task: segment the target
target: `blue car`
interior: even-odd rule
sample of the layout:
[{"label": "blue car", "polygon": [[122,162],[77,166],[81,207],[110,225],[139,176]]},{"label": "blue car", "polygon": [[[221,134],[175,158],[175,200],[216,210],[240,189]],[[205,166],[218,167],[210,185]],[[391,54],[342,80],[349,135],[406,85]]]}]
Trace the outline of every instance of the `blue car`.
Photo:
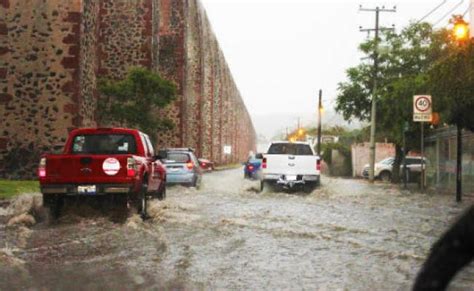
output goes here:
[{"label": "blue car", "polygon": [[261,168],[262,160],[254,157],[250,157],[244,164],[244,178],[251,179],[258,179]]},{"label": "blue car", "polygon": [[199,188],[201,184],[202,176],[202,170],[198,160],[194,154],[192,150],[182,149],[166,149],[166,156],[163,160],[164,165],[167,173],[167,177],[166,184],[179,184]]}]

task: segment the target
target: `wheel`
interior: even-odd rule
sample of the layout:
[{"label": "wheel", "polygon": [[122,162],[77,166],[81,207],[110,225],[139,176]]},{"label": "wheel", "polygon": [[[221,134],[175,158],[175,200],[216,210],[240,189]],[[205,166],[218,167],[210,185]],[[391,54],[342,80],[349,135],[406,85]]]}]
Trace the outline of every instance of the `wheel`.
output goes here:
[{"label": "wheel", "polygon": [[148,197],[148,182],[146,176],[142,184],[140,196],[140,205],[139,212],[143,220],[147,219],[148,217],[147,207]]},{"label": "wheel", "polygon": [[309,194],[313,192],[316,187],[317,183],[315,182],[313,183],[306,183],[303,187],[303,192],[307,194]]},{"label": "wheel", "polygon": [[200,187],[199,178],[196,176],[191,184],[192,187],[194,187],[199,190]]},{"label": "wheel", "polygon": [[163,183],[163,184],[161,188],[158,192],[157,196],[158,200],[164,200],[166,197],[166,186],[164,182]]},{"label": "wheel", "polygon": [[64,204],[64,200],[63,197],[58,197],[55,195],[51,195],[43,194],[43,207],[47,208],[51,219],[55,220],[59,218],[61,213],[61,210]]},{"label": "wheel", "polygon": [[381,180],[385,182],[390,182],[391,180],[391,173],[387,171],[385,171],[381,173],[380,176]]},{"label": "wheel", "polygon": [[260,192],[263,192],[265,188],[269,188],[270,185],[269,182],[261,180],[260,183]]}]

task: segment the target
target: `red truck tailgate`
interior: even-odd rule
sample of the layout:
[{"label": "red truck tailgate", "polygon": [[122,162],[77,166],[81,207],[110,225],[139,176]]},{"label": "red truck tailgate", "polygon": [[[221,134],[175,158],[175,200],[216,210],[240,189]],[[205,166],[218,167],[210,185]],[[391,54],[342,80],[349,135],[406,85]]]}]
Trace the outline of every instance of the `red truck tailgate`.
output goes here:
[{"label": "red truck tailgate", "polygon": [[126,183],[132,181],[132,177],[127,177],[127,159],[133,155],[48,155],[46,158],[46,177],[42,179],[42,182],[49,183],[65,184],[92,183]]}]

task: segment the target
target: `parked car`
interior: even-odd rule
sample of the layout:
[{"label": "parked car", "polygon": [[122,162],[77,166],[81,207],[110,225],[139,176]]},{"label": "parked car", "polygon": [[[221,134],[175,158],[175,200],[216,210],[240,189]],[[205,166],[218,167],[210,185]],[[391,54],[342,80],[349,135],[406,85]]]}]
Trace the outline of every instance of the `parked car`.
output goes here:
[{"label": "parked car", "polygon": [[[374,171],[374,177],[383,181],[387,182],[391,181],[393,173],[393,164],[396,158],[392,157],[389,157],[375,164]],[[407,156],[406,159],[407,169],[409,173],[409,180],[413,180],[420,176],[421,170],[421,157],[415,156]],[[364,178],[369,178],[369,168],[370,168],[369,164],[365,164],[362,174]],[[403,162],[400,166],[400,174],[403,170]],[[425,164],[428,162],[426,158],[423,158]]]},{"label": "parked car", "polygon": [[205,171],[213,171],[214,169],[214,163],[211,161],[207,159],[201,158],[198,159],[200,167]]},{"label": "parked car", "polygon": [[203,171],[198,160],[195,155],[193,149],[189,148],[168,148],[161,152],[160,156],[163,156],[163,162],[165,166],[167,174],[167,184],[178,184],[190,186],[198,188],[200,187],[202,180],[202,175]]},{"label": "parked car", "polygon": [[263,155],[262,166],[261,190],[268,186],[279,186],[288,189],[296,187],[303,188],[304,191],[309,193],[316,187],[320,185],[320,157],[315,154],[313,149],[309,143],[305,142],[296,142],[281,141],[277,142],[272,142],[269,147],[267,153]]},{"label": "parked car", "polygon": [[252,156],[248,158],[246,162],[244,164],[244,178],[251,179],[259,179],[261,172],[261,165],[263,156],[260,154],[255,155],[257,156]]},{"label": "parked car", "polygon": [[106,196],[111,196],[110,203],[119,204],[126,207],[129,203],[136,204],[143,217],[147,217],[147,199],[152,198],[164,199],[166,195],[166,172],[163,165],[155,154],[152,144],[147,134],[134,129],[116,128],[84,128],[71,131],[64,148],[62,155],[46,154],[41,157],[38,172],[40,187],[43,198],[43,205],[51,210],[53,217],[57,217],[66,197],[73,196],[87,196],[91,197]]}]

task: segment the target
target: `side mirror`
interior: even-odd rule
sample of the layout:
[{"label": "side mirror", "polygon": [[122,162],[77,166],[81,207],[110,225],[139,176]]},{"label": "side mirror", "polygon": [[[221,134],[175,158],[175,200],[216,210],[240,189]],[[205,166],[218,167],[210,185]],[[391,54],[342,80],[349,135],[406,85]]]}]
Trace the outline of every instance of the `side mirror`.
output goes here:
[{"label": "side mirror", "polygon": [[256,154],[255,158],[258,159],[263,159],[263,154],[259,153],[257,154]]}]

